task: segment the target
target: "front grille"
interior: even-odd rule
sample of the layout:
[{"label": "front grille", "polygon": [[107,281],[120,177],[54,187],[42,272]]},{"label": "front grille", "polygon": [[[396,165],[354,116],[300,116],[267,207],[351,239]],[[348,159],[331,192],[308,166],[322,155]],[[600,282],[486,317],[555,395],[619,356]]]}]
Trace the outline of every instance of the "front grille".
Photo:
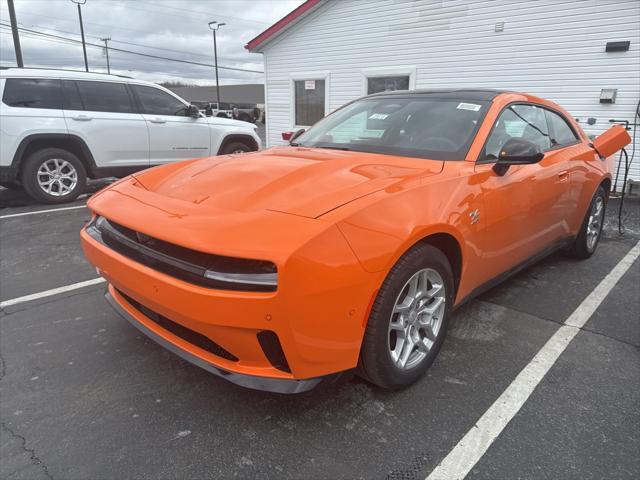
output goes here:
[{"label": "front grille", "polygon": [[190,343],[202,349],[227,360],[237,362],[238,358],[234,355],[207,337],[182,325],[177,323],[162,315],[152,310],[125,294],[121,290],[117,290],[118,294],[121,296],[133,307],[162,328]]},{"label": "front grille", "polygon": [[277,273],[277,269],[274,263],[268,261],[228,257],[196,251],[149,236],[128,228],[103,217],[99,217],[87,227],[87,233],[97,240],[124,256],[153,269],[190,283],[201,286],[226,290],[271,292],[276,290],[276,285],[225,281],[218,278],[210,278],[205,274],[211,270],[223,274],[268,274]]}]

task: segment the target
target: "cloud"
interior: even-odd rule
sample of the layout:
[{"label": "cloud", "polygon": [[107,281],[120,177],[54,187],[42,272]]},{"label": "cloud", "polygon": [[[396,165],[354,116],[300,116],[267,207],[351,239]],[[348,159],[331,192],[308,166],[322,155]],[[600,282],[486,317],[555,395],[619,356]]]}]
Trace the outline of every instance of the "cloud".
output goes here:
[{"label": "cloud", "polygon": [[[245,52],[244,44],[304,1],[303,0],[88,0],[82,8],[83,23],[87,43],[103,45],[101,38],[109,37],[111,72],[157,82],[176,81],[206,85],[215,83],[214,68],[134,55],[114,50],[119,49],[205,64],[213,64],[213,39],[207,23],[213,20],[226,23],[217,33],[218,65],[251,70],[263,71],[262,55]],[[49,34],[76,39],[80,38],[77,8],[70,0],[15,0],[16,16],[20,27]],[[75,69],[84,69],[81,44],[21,31],[21,42],[25,66],[52,67]],[[224,84],[264,82],[263,74],[219,69],[220,82]],[[11,31],[3,26],[0,30],[0,64],[4,66],[16,65]],[[88,46],[87,51],[89,67],[92,71],[106,72],[106,58],[103,48]],[[5,24],[9,23],[7,3],[2,1],[0,9],[0,20]]]}]

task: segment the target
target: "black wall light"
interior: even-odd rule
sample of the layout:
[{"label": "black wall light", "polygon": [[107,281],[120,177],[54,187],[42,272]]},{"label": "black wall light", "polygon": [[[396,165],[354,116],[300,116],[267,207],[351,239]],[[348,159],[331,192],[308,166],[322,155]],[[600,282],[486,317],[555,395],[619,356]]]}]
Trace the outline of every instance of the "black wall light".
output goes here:
[{"label": "black wall light", "polygon": [[605,51],[608,52],[621,52],[628,51],[630,47],[630,41],[617,41],[613,42],[607,42]]}]

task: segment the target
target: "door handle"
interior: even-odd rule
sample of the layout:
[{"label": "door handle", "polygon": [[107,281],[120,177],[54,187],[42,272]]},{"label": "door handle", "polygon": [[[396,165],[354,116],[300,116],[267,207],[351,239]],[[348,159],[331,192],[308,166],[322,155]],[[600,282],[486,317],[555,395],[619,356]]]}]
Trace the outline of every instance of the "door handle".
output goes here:
[{"label": "door handle", "polygon": [[160,118],[153,118],[155,119],[150,119],[150,122],[159,124],[163,124],[167,122],[166,121]]},{"label": "door handle", "polygon": [[85,115],[79,115],[71,118],[74,120],[79,121],[88,121],[92,120],[92,118]]},{"label": "door handle", "polygon": [[569,172],[566,170],[558,173],[558,179],[559,177],[560,181],[564,181],[568,180],[569,176]]}]

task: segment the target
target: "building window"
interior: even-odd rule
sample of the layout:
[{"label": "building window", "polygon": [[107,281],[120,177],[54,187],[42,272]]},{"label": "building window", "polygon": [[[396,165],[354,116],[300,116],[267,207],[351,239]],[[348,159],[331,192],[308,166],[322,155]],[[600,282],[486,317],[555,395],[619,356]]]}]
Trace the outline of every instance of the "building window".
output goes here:
[{"label": "building window", "polygon": [[367,94],[371,94],[388,91],[401,90],[408,90],[410,82],[410,75],[403,75],[401,76],[391,76],[369,77],[367,79]]},{"label": "building window", "polygon": [[295,125],[300,126],[311,126],[325,116],[325,79],[316,79],[314,80],[297,80],[294,82],[295,88]]}]

